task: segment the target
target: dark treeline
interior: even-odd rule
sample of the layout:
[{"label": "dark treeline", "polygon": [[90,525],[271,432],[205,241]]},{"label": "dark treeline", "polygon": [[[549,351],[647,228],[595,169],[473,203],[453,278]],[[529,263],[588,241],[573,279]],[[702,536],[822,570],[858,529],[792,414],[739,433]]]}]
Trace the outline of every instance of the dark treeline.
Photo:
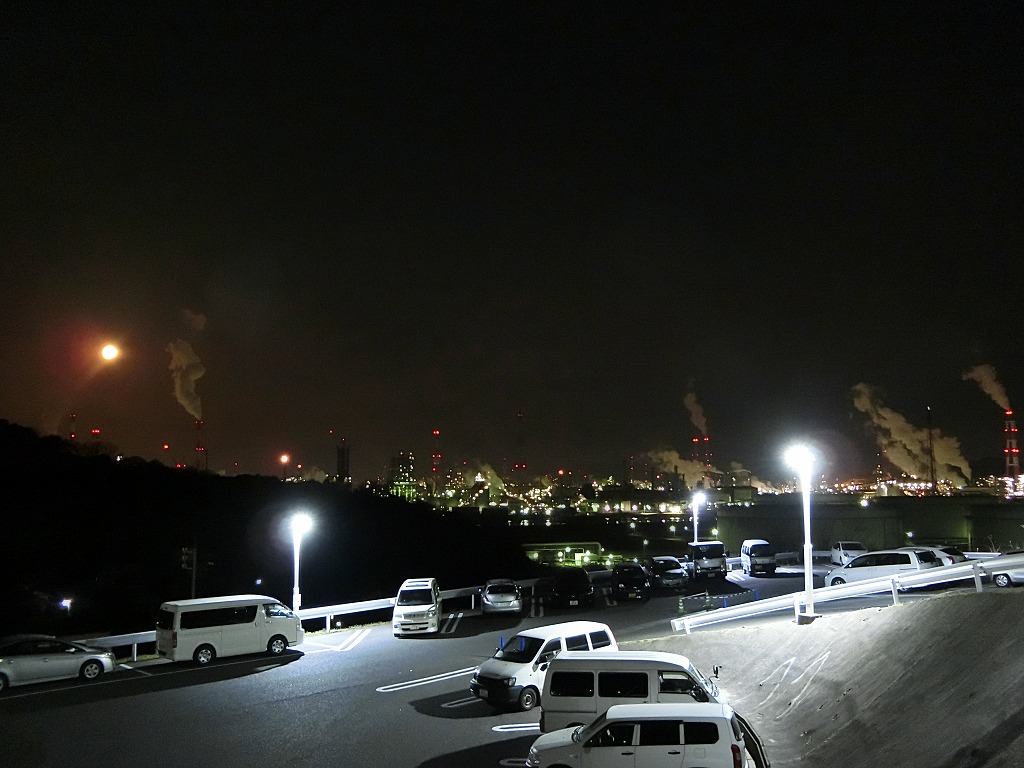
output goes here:
[{"label": "dark treeline", "polygon": [[[257,592],[291,602],[294,551],[288,523],[293,512],[305,511],[315,518],[315,527],[301,543],[300,583],[304,608],[394,595],[403,578],[435,575],[444,589],[469,586],[502,574],[522,579],[535,573],[516,542],[500,530],[481,528],[430,507],[327,483],[288,483],[266,476],[227,477],[130,458],[117,460],[109,447],[38,435],[31,430],[0,419],[0,509],[5,531],[0,573],[0,635],[22,631],[123,633],[149,629],[161,601],[191,596],[192,574],[182,568],[182,548],[197,548],[196,596]],[[62,598],[72,598],[71,610],[60,607]]]}]

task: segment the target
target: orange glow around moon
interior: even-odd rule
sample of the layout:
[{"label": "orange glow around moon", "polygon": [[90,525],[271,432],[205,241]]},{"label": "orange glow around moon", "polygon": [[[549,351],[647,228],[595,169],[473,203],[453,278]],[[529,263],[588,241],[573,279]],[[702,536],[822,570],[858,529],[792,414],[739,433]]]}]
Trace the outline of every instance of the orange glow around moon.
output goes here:
[{"label": "orange glow around moon", "polygon": [[114,344],[107,344],[102,348],[100,353],[103,359],[110,361],[115,359],[119,354],[119,350]]}]

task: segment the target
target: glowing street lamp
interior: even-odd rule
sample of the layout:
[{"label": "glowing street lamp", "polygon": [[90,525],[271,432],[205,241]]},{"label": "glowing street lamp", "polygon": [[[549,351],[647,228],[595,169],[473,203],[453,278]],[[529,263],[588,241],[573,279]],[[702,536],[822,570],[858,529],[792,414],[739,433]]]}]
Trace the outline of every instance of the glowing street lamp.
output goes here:
[{"label": "glowing street lamp", "polygon": [[692,507],[693,525],[694,536],[693,541],[694,544],[698,543],[698,525],[699,509],[701,505],[705,504],[707,498],[705,494],[701,492],[698,492],[693,495],[691,503]]},{"label": "glowing street lamp", "polygon": [[297,513],[292,516],[290,525],[293,539],[294,563],[294,574],[292,608],[296,611],[301,607],[301,596],[299,588],[299,574],[300,548],[302,537],[311,530],[313,523],[312,518],[306,513]]},{"label": "glowing street lamp", "polygon": [[804,538],[803,554],[805,575],[805,616],[813,616],[814,612],[813,583],[813,572],[812,568],[813,554],[811,539],[811,527],[810,512],[811,478],[814,462],[814,456],[810,449],[803,445],[797,445],[788,449],[785,454],[785,460],[788,465],[797,472],[800,481],[803,504]]},{"label": "glowing street lamp", "polygon": [[286,473],[287,467],[291,459],[290,454],[281,454],[279,458],[280,463],[282,467],[282,480],[286,479]]},{"label": "glowing street lamp", "polygon": [[100,356],[107,361],[112,361],[119,356],[120,352],[116,345],[108,343],[100,349]]}]

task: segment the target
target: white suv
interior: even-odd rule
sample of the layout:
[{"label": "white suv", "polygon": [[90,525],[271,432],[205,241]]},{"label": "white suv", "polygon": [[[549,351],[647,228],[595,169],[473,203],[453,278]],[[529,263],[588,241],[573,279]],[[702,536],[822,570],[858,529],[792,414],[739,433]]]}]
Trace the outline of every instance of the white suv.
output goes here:
[{"label": "white suv", "polygon": [[825,586],[840,585],[844,583],[882,577],[889,577],[905,573],[914,573],[920,570],[940,566],[939,561],[931,550],[896,549],[871,552],[856,557],[845,565],[831,570],[825,577]]},{"label": "white suv", "polygon": [[[728,704],[691,703],[654,703],[614,705],[588,725],[557,730],[540,736],[531,747],[526,762],[527,768],[546,768],[550,766],[564,766],[568,768],[632,768],[636,765],[670,765],[686,768],[709,766],[744,768],[749,765],[747,749],[762,750],[760,742]],[[750,734],[749,746],[744,731]]]}]

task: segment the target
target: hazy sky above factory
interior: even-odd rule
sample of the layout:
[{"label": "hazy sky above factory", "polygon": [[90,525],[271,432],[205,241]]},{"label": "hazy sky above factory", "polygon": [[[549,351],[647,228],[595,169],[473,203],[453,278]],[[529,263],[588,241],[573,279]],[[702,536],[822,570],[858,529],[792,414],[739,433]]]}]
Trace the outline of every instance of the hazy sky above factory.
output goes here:
[{"label": "hazy sky above factory", "polygon": [[[469,460],[598,473],[651,451],[688,457],[693,436],[708,435],[719,467],[738,462],[764,477],[784,477],[781,449],[798,436],[818,441],[836,474],[871,470],[879,448],[913,454],[930,422],[947,442],[949,472],[973,471],[1001,455],[1002,406],[971,372],[984,365],[1011,404],[1024,386],[1021,346],[1023,9],[1015,3],[248,3],[23,4],[1,14],[0,282],[0,417],[52,433],[95,426],[128,454],[191,462],[200,417],[211,470],[275,472],[279,454],[331,470],[335,445],[345,437],[356,478],[379,476],[391,455],[411,450],[422,468],[438,443],[446,464]],[[113,362],[98,357],[108,340],[123,351]]]}]

